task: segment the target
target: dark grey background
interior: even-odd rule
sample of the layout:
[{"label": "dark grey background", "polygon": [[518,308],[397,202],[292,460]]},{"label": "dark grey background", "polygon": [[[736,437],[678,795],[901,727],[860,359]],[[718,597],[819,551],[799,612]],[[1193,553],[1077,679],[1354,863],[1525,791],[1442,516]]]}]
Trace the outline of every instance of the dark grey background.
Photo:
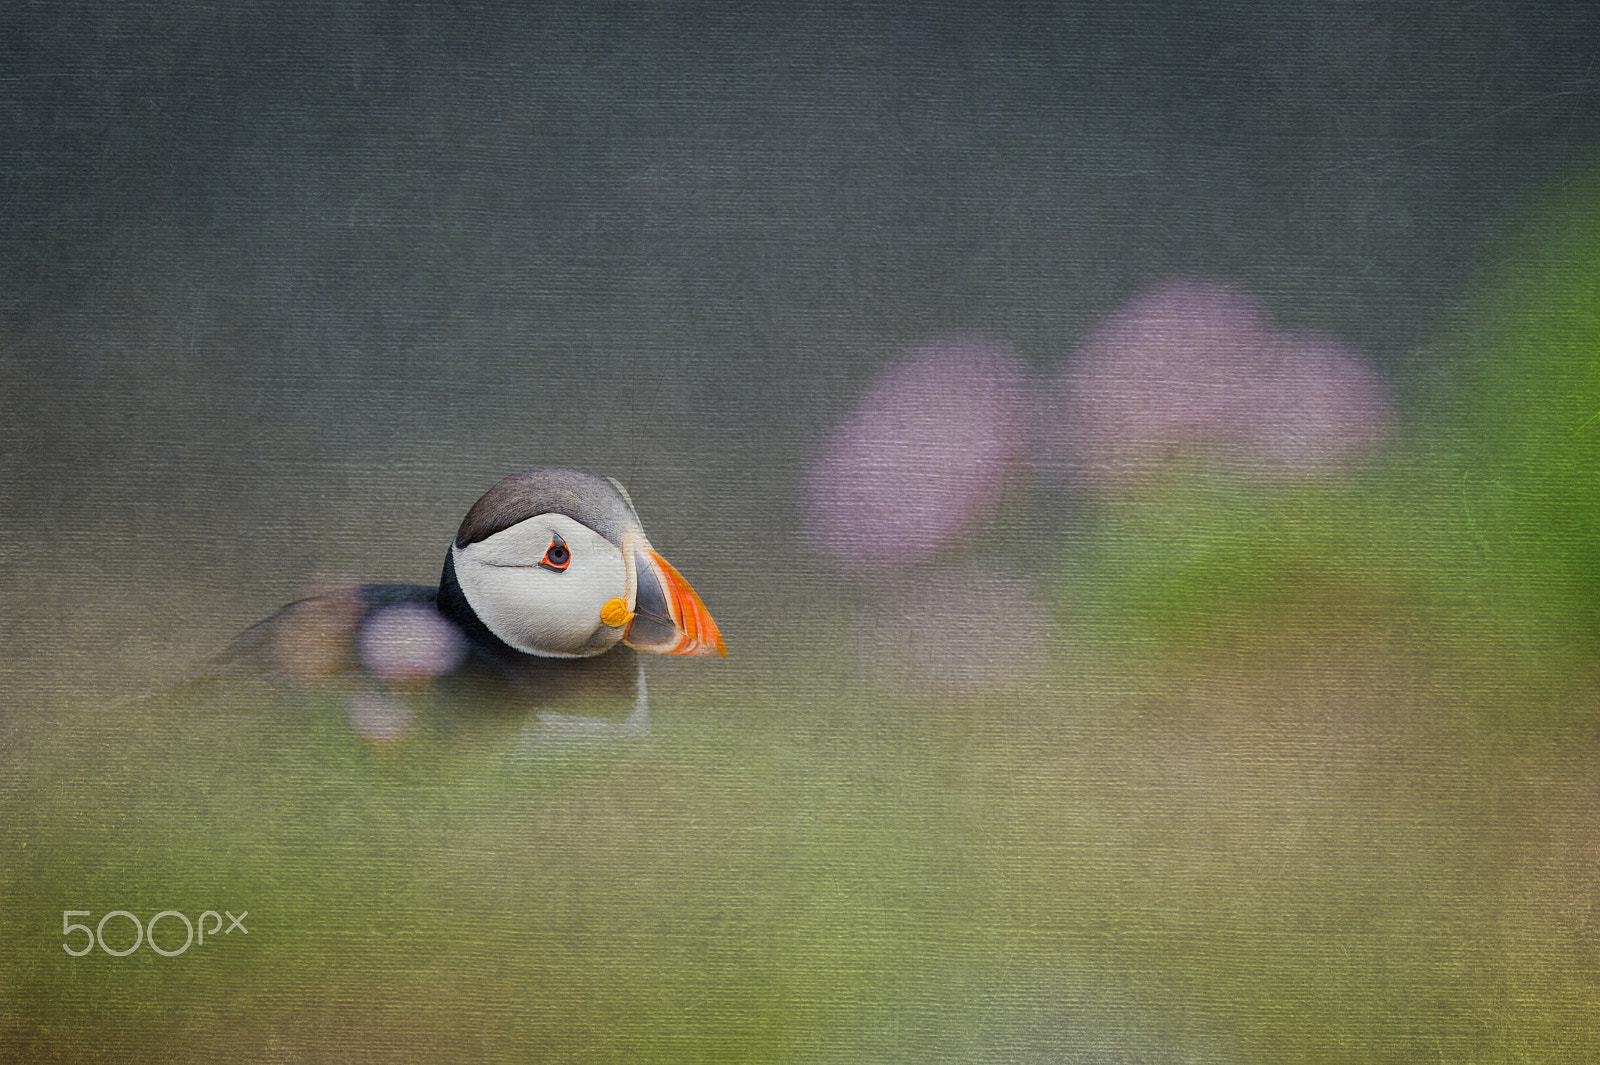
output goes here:
[{"label": "dark grey background", "polygon": [[135,5],[13,4],[0,19],[0,438],[5,674],[56,683],[105,666],[113,682],[175,672],[321,572],[429,580],[459,514],[498,475],[536,462],[585,465],[627,480],[656,542],[695,581],[736,644],[773,625],[770,597],[813,567],[794,529],[797,481],[818,439],[896,352],[939,332],[974,331],[1012,343],[1044,374],[1056,370],[1088,327],[1144,287],[1184,272],[1217,276],[1257,294],[1288,324],[1343,335],[1404,382],[1426,379],[1417,352],[1461,302],[1507,216],[1547,177],[1585,156],[1596,137],[1598,12],[1590,2],[1528,4],[800,5],[651,4]]}]

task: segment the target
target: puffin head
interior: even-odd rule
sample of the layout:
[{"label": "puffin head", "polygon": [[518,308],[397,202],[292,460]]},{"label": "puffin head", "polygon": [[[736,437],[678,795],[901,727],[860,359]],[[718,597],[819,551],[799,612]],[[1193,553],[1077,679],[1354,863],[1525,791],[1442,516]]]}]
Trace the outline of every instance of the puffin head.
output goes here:
[{"label": "puffin head", "polygon": [[439,601],[448,614],[468,610],[473,618],[456,618],[471,627],[474,619],[499,641],[518,651],[543,657],[574,658],[597,655],[622,642],[638,651],[683,655],[726,655],[724,640],[705,606],[686,580],[650,546],[628,495],[619,482],[573,469],[537,468],[509,475],[487,491],[468,512],[449,550]]}]

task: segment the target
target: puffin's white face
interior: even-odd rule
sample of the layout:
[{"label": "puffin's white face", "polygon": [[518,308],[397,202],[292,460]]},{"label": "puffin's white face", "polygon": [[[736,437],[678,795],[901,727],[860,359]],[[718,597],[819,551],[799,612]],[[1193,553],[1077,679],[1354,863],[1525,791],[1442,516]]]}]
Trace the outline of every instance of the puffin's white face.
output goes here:
[{"label": "puffin's white face", "polygon": [[[611,600],[631,601],[627,568],[622,550],[594,530],[560,513],[533,516],[465,547],[452,545],[454,568],[460,588],[472,609],[493,634],[518,651],[548,657],[583,657],[601,653],[616,644],[624,634],[627,618],[606,610]],[[606,624],[603,613],[618,623]]]}]

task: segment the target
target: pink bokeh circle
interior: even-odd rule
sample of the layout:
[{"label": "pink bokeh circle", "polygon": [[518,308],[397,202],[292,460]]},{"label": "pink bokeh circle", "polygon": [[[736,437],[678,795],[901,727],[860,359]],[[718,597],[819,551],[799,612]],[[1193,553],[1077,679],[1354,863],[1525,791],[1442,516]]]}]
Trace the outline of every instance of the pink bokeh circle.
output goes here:
[{"label": "pink bokeh circle", "polygon": [[461,664],[466,654],[465,640],[456,627],[433,608],[423,604],[401,604],[378,611],[367,619],[360,632],[358,649],[362,666],[377,676],[388,681],[409,681],[430,679],[451,672]]},{"label": "pink bokeh circle", "polygon": [[841,425],[827,439],[810,468],[804,493],[804,516],[809,533],[823,552],[855,568],[896,568],[927,558],[990,513],[1023,465],[1027,449],[1028,393],[1026,371],[1013,353],[967,336],[936,340],[915,350],[882,375]]},{"label": "pink bokeh circle", "polygon": [[1257,302],[1227,286],[1202,280],[1179,280],[1141,296],[1105,321],[1086,339],[1061,376],[1053,406],[1042,429],[1044,447],[1055,463],[1089,484],[1102,487],[1132,478],[1177,456],[1203,451],[1258,474],[1298,476],[1336,471],[1376,449],[1393,430],[1394,414],[1383,378],[1367,360],[1332,339],[1277,329]]}]

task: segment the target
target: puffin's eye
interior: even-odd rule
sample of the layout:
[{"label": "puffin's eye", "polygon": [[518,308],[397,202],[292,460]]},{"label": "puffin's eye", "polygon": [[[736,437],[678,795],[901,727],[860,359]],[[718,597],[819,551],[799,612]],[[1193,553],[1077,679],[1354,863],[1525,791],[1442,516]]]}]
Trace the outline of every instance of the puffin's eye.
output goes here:
[{"label": "puffin's eye", "polygon": [[571,553],[564,541],[557,537],[555,537],[538,565],[557,572],[565,571],[571,563]]}]

